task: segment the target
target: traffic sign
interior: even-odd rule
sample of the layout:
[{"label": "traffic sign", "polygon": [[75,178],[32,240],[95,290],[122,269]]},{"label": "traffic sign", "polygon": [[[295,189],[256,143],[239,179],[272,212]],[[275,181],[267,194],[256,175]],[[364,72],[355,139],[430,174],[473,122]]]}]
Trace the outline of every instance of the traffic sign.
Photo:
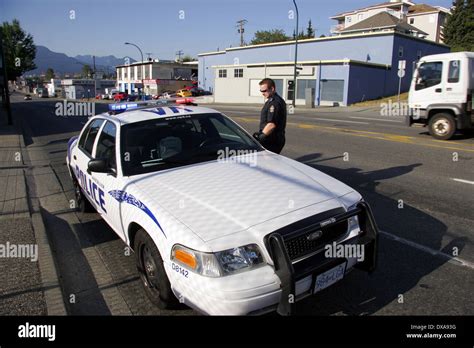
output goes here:
[{"label": "traffic sign", "polygon": [[401,79],[402,78],[405,76],[405,71],[403,68],[402,70],[398,70],[398,75]]}]

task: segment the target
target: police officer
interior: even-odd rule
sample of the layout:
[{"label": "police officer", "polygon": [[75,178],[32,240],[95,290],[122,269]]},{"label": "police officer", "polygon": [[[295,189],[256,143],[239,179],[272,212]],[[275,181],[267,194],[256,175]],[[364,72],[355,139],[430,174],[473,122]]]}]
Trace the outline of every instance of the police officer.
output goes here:
[{"label": "police officer", "polygon": [[275,83],[272,79],[266,78],[259,82],[260,87],[260,91],[266,100],[261,112],[259,132],[254,133],[254,137],[268,150],[279,154],[282,150],[285,144],[285,133],[287,113],[285,101],[276,92],[275,87]]}]

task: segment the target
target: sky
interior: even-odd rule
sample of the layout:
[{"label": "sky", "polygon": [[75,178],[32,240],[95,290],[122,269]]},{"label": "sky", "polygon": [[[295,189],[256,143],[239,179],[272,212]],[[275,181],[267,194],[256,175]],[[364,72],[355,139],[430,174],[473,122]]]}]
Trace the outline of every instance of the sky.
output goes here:
[{"label": "sky", "polygon": [[[0,22],[11,21],[16,18],[27,32],[33,35],[35,44],[46,46],[51,50],[72,56],[89,54],[99,56],[113,55],[117,57],[129,56],[140,61],[139,52],[135,47],[123,44],[130,41],[141,48],[146,59],[148,52],[155,59],[174,59],[177,51],[182,50],[185,55],[197,56],[197,54],[240,45],[240,35],[237,31],[237,21],[243,19],[248,21],[245,26],[244,41],[250,42],[256,30],[282,29],[291,36],[297,22],[289,17],[289,11],[295,10],[292,0],[143,0],[0,0]],[[310,18],[316,31],[316,36],[329,35],[330,27],[337,22],[328,18],[339,13],[383,2],[385,0],[296,0],[299,10],[299,31],[306,28]],[[425,3],[449,8],[452,0],[427,0]]]}]

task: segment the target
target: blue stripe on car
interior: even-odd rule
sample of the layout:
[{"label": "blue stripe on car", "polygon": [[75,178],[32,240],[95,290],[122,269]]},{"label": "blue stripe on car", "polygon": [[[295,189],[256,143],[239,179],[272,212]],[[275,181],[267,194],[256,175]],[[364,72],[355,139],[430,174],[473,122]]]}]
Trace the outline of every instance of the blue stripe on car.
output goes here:
[{"label": "blue stripe on car", "polygon": [[127,192],[120,190],[113,190],[108,192],[111,196],[115,198],[118,202],[125,202],[129,204],[133,205],[139,208],[149,216],[155,223],[162,232],[166,238],[167,238],[165,233],[154,215],[144,203],[137,199],[132,195],[127,193]]}]

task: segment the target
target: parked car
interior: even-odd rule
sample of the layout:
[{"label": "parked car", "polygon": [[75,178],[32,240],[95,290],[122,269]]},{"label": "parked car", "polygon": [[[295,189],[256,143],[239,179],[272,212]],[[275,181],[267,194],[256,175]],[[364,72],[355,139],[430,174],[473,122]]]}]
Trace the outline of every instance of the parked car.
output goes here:
[{"label": "parked car", "polygon": [[124,92],[118,92],[114,94],[113,95],[113,99],[114,101],[118,101],[127,100],[128,96],[128,94]]},{"label": "parked car", "polygon": [[24,100],[32,100],[32,98],[30,94],[26,94],[24,97]]},{"label": "parked car", "polygon": [[212,93],[203,89],[204,88],[196,87],[190,90],[193,96],[197,96],[212,95]]},{"label": "parked car", "polygon": [[[96,210],[124,242],[134,251],[138,270],[144,291],[153,303],[162,309],[176,307],[181,302],[205,314],[226,315],[260,314],[277,309],[279,314],[293,314],[296,300],[313,295],[339,281],[354,267],[369,272],[375,270],[378,230],[369,206],[357,191],[332,177],[307,165],[266,150],[242,127],[218,111],[203,107],[174,105],[158,107],[154,103],[140,108],[133,103],[109,104],[110,112],[92,117],[78,135],[69,140],[66,162],[73,185],[77,206],[81,212]],[[361,277],[361,282],[347,282],[344,286],[372,286],[368,277]],[[294,204],[288,205],[288,197],[298,197]],[[360,255],[347,251],[355,248],[363,250]],[[186,208],[179,208],[177,202],[186,201]]]},{"label": "parked car", "polygon": [[176,91],[176,95],[180,97],[189,97],[193,96],[192,92],[188,90],[184,89],[183,89]]}]

